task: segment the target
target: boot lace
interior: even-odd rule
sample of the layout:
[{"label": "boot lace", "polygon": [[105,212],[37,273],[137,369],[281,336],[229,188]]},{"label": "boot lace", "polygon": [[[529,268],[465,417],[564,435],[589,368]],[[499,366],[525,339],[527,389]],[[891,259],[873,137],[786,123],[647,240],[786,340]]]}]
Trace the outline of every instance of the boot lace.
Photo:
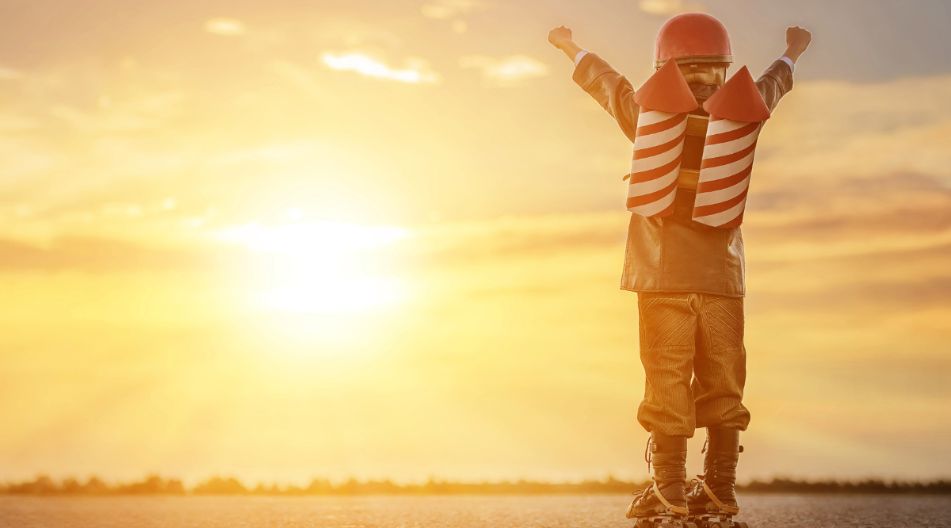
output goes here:
[{"label": "boot lace", "polygon": [[[647,465],[648,476],[650,476],[652,461],[652,451],[653,439],[651,434],[647,440],[644,455],[644,459]],[[651,478],[651,483],[647,485],[644,489],[637,490],[632,493],[635,497],[635,500],[641,500],[649,496],[654,491],[653,478]]]},{"label": "boot lace", "polygon": [[651,468],[652,456],[652,452],[651,448],[653,444],[652,434],[651,436],[649,436],[646,444],[644,457],[647,464],[648,475],[650,474]]},{"label": "boot lace", "polygon": [[[695,494],[700,494],[702,491],[703,482],[704,482],[707,475],[705,474],[698,474],[695,478],[691,479],[688,484],[688,493]],[[707,451],[709,443],[709,436],[706,436],[701,451],[701,455],[705,454]]]}]

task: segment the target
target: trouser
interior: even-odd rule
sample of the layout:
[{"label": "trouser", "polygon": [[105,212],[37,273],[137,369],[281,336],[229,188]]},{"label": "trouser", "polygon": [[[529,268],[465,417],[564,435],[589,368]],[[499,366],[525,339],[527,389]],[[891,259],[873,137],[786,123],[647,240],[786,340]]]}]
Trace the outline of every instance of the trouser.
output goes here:
[{"label": "trouser", "polygon": [[639,292],[638,297],[640,354],[646,375],[645,394],[637,413],[638,422],[649,432],[692,437],[697,427],[724,427],[746,430],[750,417],[749,411],[742,403],[746,372],[743,338],[744,321],[743,298],[694,293]]}]

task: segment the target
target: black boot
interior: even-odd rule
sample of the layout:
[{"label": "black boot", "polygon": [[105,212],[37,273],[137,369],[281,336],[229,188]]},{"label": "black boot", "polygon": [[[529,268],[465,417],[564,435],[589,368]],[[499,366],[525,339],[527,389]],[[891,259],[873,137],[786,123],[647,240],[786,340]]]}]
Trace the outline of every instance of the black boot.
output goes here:
[{"label": "black boot", "polygon": [[743,448],[739,444],[739,430],[723,428],[707,428],[708,435],[704,461],[704,474],[696,481],[688,492],[687,497],[690,515],[695,516],[705,514],[711,514],[731,517],[739,512],[735,491],[736,471],[739,455]]},{"label": "black boot", "polygon": [[670,436],[653,433],[648,443],[647,459],[649,468],[653,466],[652,485],[639,493],[630,506],[626,516],[632,518],[675,517],[680,519],[688,514],[685,492],[686,482],[686,436]]}]

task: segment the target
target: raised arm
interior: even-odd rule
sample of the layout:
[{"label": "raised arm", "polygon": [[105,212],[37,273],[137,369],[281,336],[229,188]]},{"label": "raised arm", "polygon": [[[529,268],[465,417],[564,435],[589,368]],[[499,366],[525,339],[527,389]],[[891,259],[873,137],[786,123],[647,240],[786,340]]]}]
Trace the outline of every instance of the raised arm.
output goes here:
[{"label": "raised arm", "polygon": [[633,142],[637,123],[638,108],[633,98],[634,90],[630,82],[622,75],[616,71],[606,62],[595,54],[585,51],[574,42],[570,28],[560,26],[550,31],[548,39],[551,44],[562,51],[576,64],[572,78],[578,84],[602,106],[616,121],[625,135]]},{"label": "raised arm", "polygon": [[783,56],[772,63],[759,78],[756,83],[767,105],[771,111],[776,107],[780,99],[793,88],[793,73],[795,65],[801,55],[808,47],[811,41],[811,33],[807,30],[798,26],[793,26],[786,29],[786,40],[787,46]]}]

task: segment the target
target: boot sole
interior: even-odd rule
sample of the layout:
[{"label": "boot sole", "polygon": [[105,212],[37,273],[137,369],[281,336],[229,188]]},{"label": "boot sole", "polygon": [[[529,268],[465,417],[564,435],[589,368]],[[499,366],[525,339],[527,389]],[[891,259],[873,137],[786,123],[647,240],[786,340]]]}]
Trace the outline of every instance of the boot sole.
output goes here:
[{"label": "boot sole", "polygon": [[651,517],[643,517],[636,520],[633,528],[700,528],[697,524],[689,520],[681,518],[668,516],[653,516]]},{"label": "boot sole", "polygon": [[699,528],[750,528],[746,522],[737,522],[733,520],[731,515],[721,514],[704,514],[702,515],[691,515],[687,520],[693,523]]}]

